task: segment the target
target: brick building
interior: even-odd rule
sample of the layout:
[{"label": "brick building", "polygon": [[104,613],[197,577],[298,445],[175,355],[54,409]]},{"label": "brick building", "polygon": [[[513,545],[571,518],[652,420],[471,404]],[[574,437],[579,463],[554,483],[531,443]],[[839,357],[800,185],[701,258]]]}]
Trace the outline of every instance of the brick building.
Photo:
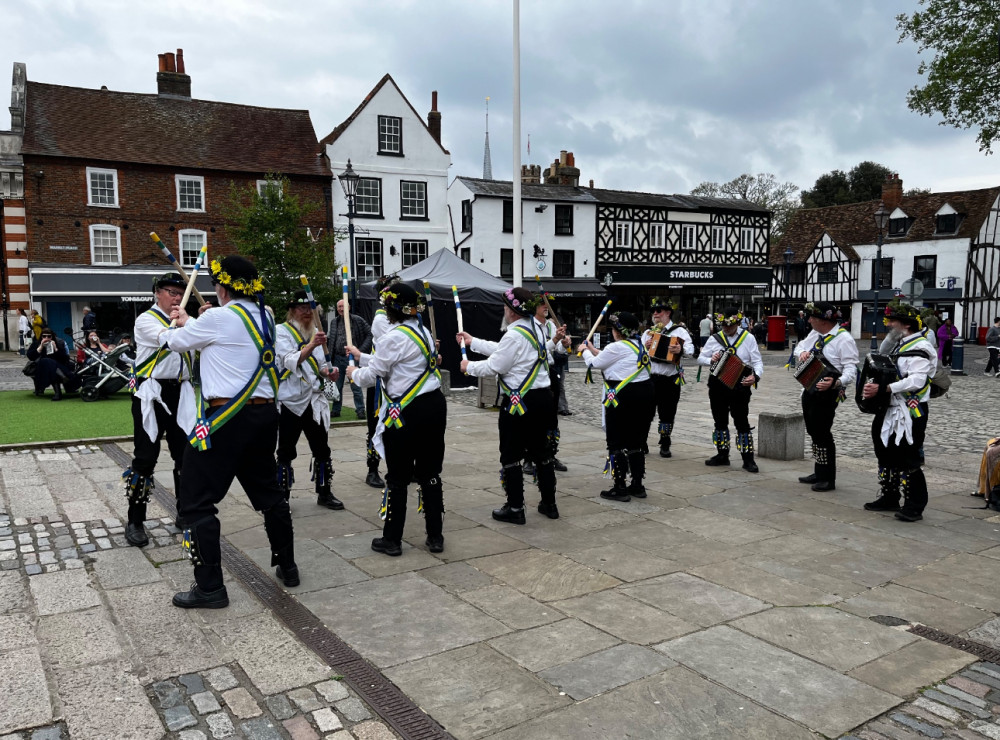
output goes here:
[{"label": "brick building", "polygon": [[[185,72],[182,50],[160,55],[156,95],[59,86],[26,80],[18,114],[24,125],[20,154],[23,164],[24,240],[30,296],[19,294],[14,309],[30,300],[57,332],[80,327],[84,305],[94,309],[102,332],[129,331],[136,315],[150,299],[151,279],[169,267],[148,236],[155,230],[175,255],[190,266],[205,242],[211,259],[234,252],[222,216],[231,185],[262,188],[269,172],[288,176],[291,193],[323,205],[310,229],[331,229],[331,173],[307,111],[264,108],[192,99],[190,78]],[[198,285],[203,294],[211,291],[207,281]]]}]

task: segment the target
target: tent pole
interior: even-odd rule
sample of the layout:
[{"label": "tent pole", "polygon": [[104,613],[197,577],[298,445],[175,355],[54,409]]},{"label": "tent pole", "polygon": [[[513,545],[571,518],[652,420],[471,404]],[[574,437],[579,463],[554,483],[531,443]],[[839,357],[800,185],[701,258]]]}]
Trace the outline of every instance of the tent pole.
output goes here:
[{"label": "tent pole", "polygon": [[512,173],[513,197],[513,286],[520,287],[523,281],[522,225],[521,165],[520,151],[521,135],[520,92],[520,55],[519,0],[513,0],[513,140],[512,144],[513,156],[513,169]]}]

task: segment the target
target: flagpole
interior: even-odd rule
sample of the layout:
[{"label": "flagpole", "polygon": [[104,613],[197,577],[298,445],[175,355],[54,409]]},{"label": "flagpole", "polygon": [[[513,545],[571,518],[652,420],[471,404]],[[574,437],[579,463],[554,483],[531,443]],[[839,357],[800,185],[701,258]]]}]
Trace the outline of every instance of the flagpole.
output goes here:
[{"label": "flagpole", "polygon": [[513,194],[513,284],[516,288],[522,286],[523,276],[522,225],[521,159],[520,155],[521,135],[520,86],[520,59],[519,0],[513,0],[513,140],[512,144],[513,154],[513,170],[512,174]]}]

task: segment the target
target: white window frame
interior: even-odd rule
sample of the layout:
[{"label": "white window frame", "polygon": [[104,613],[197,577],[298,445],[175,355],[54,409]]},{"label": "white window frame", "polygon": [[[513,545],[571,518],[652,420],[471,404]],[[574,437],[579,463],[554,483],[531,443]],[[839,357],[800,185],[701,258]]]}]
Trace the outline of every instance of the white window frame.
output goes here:
[{"label": "white window frame", "polygon": [[[365,216],[376,216],[381,217],[383,213],[382,196],[382,178],[375,178],[361,177],[355,195],[355,211],[356,215]],[[358,206],[361,202],[360,198],[375,198],[377,203],[377,211],[368,210],[362,212]],[[378,191],[374,195],[370,194],[359,195],[363,184],[367,187],[367,183],[374,183],[374,188]]]},{"label": "white window frame", "polygon": [[[400,219],[426,219],[428,210],[427,191],[427,183],[423,181],[418,181],[402,180],[400,183]],[[408,188],[416,190],[420,195],[417,197],[413,197],[406,192]],[[420,212],[407,212],[408,209],[419,210]]]},{"label": "white window frame", "polygon": [[663,222],[650,223],[649,236],[649,247],[652,249],[665,249],[666,245],[666,224]]},{"label": "white window frame", "polygon": [[[87,191],[87,206],[109,208],[119,208],[119,197],[118,174],[117,169],[111,169],[88,167],[86,169]],[[101,175],[111,175],[114,188],[113,195],[114,199],[114,203],[97,203],[93,200],[92,177],[94,174]]]},{"label": "white window frame", "polygon": [[[385,154],[402,156],[403,152],[402,137],[402,116],[379,115],[377,120],[378,126],[378,143],[377,152],[380,154]],[[395,148],[391,148],[393,141],[395,144]]]},{"label": "white window frame", "polygon": [[[400,251],[403,268],[409,267],[427,258],[429,251],[429,245],[428,240],[423,239],[417,240],[403,239],[401,243]],[[417,250],[419,258],[414,260],[411,255],[408,263],[407,249],[412,250]],[[423,253],[421,257],[419,253]]]},{"label": "white window frame", "polygon": [[712,250],[717,251],[724,251],[726,247],[726,226],[712,226]]},{"label": "white window frame", "polygon": [[[202,245],[207,244],[207,231],[196,229],[182,229],[177,232],[178,234],[179,259],[182,266],[187,269],[193,267],[197,258],[199,252]],[[185,259],[184,237],[196,235],[201,236],[201,242],[190,260]]]},{"label": "white window frame", "polygon": [[615,248],[627,249],[631,248],[632,241],[631,238],[631,222],[617,222],[615,228]]},{"label": "white window frame", "polygon": [[[175,176],[175,185],[177,209],[178,212],[195,212],[204,213],[206,210],[206,198],[204,177],[195,175],[181,175],[179,174]],[[181,183],[188,181],[198,182],[200,187],[201,208],[186,208],[181,206]]]},{"label": "white window frame", "polygon": [[697,227],[692,224],[681,224],[681,249],[693,251],[697,249]]},{"label": "white window frame", "polygon": [[[380,277],[384,274],[385,264],[384,241],[380,238],[366,238],[355,239],[355,256],[358,274],[366,280],[369,276],[373,279]],[[371,267],[374,273],[370,276],[366,274],[365,267]],[[377,264],[371,264],[368,260],[369,256],[377,258]]]},{"label": "white window frame", "polygon": [[[110,266],[122,266],[122,254],[121,231],[120,227],[108,224],[93,224],[89,226],[91,261],[91,265]],[[117,251],[117,261],[112,262],[108,261],[97,261],[95,258],[95,230],[103,231],[114,232],[115,236]]]},{"label": "white window frame", "polygon": [[754,235],[755,229],[751,227],[742,227],[740,234],[740,250],[744,252],[754,251]]},{"label": "white window frame", "polygon": [[279,198],[283,198],[282,184],[280,180],[274,180],[260,179],[256,181],[258,195],[263,196],[265,187],[269,185],[274,186],[277,190]]}]

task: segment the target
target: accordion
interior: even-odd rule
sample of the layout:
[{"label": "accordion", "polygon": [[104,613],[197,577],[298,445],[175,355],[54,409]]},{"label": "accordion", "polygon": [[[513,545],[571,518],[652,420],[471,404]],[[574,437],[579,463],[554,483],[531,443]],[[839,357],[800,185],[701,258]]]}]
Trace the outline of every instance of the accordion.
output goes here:
[{"label": "accordion", "polygon": [[648,350],[649,355],[652,360],[671,363],[678,363],[682,356],[683,348],[683,344],[680,337],[653,332]]},{"label": "accordion", "polygon": [[807,392],[813,392],[817,383],[824,378],[839,378],[842,373],[819,352],[811,352],[806,360],[800,362],[795,366],[794,376]]},{"label": "accordion", "polygon": [[735,388],[745,373],[747,366],[734,352],[724,352],[719,360],[710,366],[711,375],[716,378],[726,386],[731,389]]},{"label": "accordion", "polygon": [[855,399],[858,407],[861,412],[869,414],[876,414],[886,410],[890,401],[890,395],[886,393],[880,393],[870,399],[865,399],[862,394],[864,385],[868,383],[876,383],[883,387],[899,379],[898,371],[895,362],[891,356],[877,353],[870,353],[866,357],[857,379]]}]

